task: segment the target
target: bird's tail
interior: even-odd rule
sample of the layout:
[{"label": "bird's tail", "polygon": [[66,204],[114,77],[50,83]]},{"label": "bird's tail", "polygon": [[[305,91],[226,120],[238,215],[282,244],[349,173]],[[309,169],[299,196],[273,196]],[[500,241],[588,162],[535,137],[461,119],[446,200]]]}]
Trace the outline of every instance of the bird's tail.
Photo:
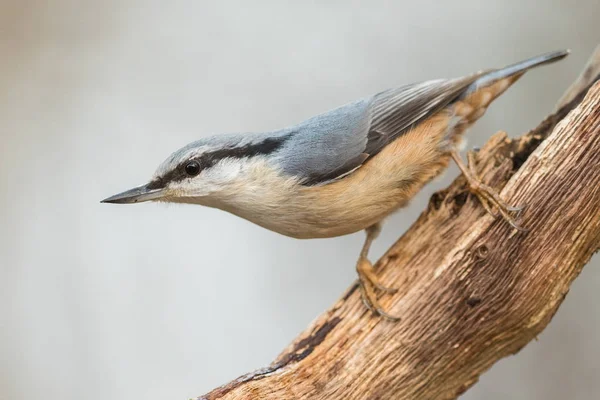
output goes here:
[{"label": "bird's tail", "polygon": [[559,50],[527,59],[505,67],[484,73],[480,78],[473,82],[465,92],[463,96],[465,96],[475,91],[479,88],[489,86],[496,82],[510,77],[514,77],[511,83],[515,81],[524,73],[528,70],[535,67],[555,62],[564,58],[570,53],[570,50]]},{"label": "bird's tail", "polygon": [[449,129],[442,142],[445,146],[449,142],[456,144],[460,142],[462,135],[466,129],[479,119],[483,115],[490,104],[524,74],[528,69],[556,61],[566,57],[570,52],[567,50],[548,53],[519,62],[502,68],[479,73],[479,77],[475,79],[459,97],[452,103],[453,121],[452,129]]}]

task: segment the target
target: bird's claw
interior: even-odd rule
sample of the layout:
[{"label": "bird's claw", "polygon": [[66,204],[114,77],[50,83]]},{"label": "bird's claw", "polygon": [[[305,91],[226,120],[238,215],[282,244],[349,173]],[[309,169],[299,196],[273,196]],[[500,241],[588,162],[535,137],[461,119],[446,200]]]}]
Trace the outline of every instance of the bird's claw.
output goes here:
[{"label": "bird's claw", "polygon": [[[486,211],[495,218],[501,217],[511,226],[515,229],[522,232],[526,232],[529,230],[520,226],[516,221],[520,216],[527,206],[512,206],[505,203],[494,189],[483,183],[478,176],[476,169],[475,152],[467,152],[468,165],[465,165],[457,152],[453,152],[452,156],[466,179],[471,193],[475,194]],[[498,210],[498,213],[494,212],[492,206]]]},{"label": "bird's claw", "polygon": [[371,312],[388,320],[394,322],[400,321],[400,317],[392,315],[385,311],[380,304],[376,294],[376,290],[390,294],[396,293],[398,291],[396,288],[392,288],[381,285],[374,272],[372,264],[366,259],[361,257],[357,264],[357,270],[359,277],[359,284],[361,293],[361,297],[364,304]]},{"label": "bird's claw", "polygon": [[[471,186],[471,192],[474,193],[487,212],[495,218],[501,217],[511,226],[515,229],[521,232],[528,232],[528,230],[517,223],[516,219],[518,219],[526,208],[526,206],[521,206],[517,207],[508,205],[500,199],[498,195],[492,191],[492,189],[482,184],[475,185],[475,187]],[[498,213],[493,212],[491,205],[495,206],[498,211]]]}]

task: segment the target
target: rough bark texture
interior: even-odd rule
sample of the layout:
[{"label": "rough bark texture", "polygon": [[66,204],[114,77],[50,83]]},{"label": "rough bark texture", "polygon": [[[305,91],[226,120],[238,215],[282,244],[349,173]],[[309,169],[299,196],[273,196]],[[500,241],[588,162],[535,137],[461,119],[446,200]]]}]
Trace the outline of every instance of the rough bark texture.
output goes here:
[{"label": "rough bark texture", "polygon": [[244,376],[199,398],[204,399],[454,399],[476,382],[479,376],[501,358],[517,352],[545,328],[568,292],[571,283],[600,245],[600,81],[582,99],[590,82],[599,78],[581,75],[588,83],[573,84],[560,109],[523,137],[511,140],[502,132],[495,134],[477,156],[478,169],[483,180],[501,191],[501,196],[511,204],[528,206],[520,221],[530,232],[517,232],[501,220],[494,220],[466,190],[464,179],[460,177],[447,189],[433,195],[428,208],[416,222],[377,263],[384,284],[400,288],[397,295],[383,297],[382,303],[392,314],[403,316],[399,323],[389,322],[366,311],[355,285],[328,311],[319,318],[267,368]]}]

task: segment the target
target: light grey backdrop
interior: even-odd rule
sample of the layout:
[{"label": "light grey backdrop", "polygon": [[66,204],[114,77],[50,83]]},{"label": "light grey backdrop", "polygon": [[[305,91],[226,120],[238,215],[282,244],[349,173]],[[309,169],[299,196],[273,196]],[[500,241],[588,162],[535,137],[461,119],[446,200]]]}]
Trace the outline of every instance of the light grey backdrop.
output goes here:
[{"label": "light grey backdrop", "polygon": [[[481,1],[427,2],[331,1],[324,4],[273,1],[229,2],[108,0],[103,2],[2,0],[0,8],[0,399],[185,399],[198,395],[243,373],[264,366],[355,279],[354,265],[363,234],[327,240],[299,241],[279,236],[219,211],[197,207],[148,204],[123,207],[98,204],[103,197],[144,182],[171,150],[212,132],[252,131],[278,128],[390,86],[437,77],[449,77],[504,64],[550,50],[570,47],[574,52],[565,62],[532,72],[507,93],[469,135],[471,145],[481,144],[499,128],[518,135],[540,121],[575,77],[600,38],[599,1]],[[593,399],[600,391],[599,258],[584,270],[549,328],[518,355],[498,363],[464,399]],[[372,253],[379,256],[417,217],[432,191],[442,187],[457,174],[452,168],[442,181],[430,185],[408,208],[391,218]]]}]

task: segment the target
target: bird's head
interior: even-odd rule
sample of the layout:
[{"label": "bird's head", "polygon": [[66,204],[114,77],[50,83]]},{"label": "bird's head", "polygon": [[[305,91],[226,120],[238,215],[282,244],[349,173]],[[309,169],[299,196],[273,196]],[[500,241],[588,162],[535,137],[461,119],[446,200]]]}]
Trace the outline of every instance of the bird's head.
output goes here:
[{"label": "bird's head", "polygon": [[102,203],[129,204],[150,201],[159,201],[210,205],[221,197],[233,195],[245,184],[244,180],[248,169],[267,162],[269,157],[281,147],[286,139],[285,135],[261,134],[232,134],[211,137],[191,143],[175,152],[162,163],[148,183],[104,199]]}]

